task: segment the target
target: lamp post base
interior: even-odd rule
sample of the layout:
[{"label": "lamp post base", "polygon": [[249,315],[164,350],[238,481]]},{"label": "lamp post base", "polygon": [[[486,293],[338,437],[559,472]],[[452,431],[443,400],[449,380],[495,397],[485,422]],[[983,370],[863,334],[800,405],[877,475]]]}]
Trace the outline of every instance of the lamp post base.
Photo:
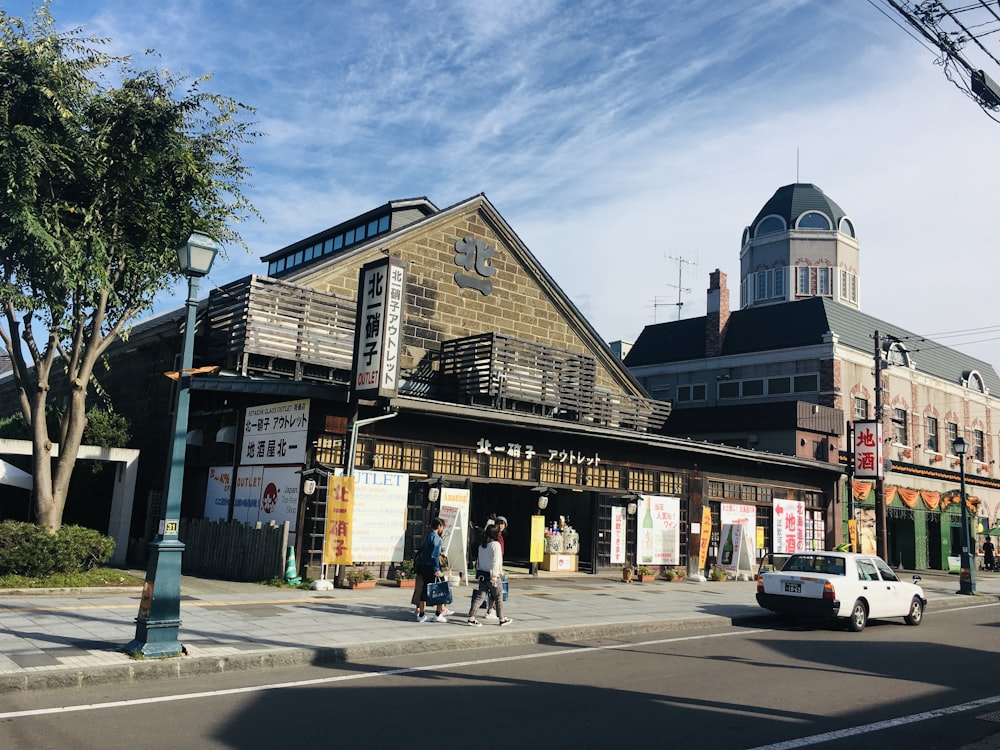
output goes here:
[{"label": "lamp post base", "polygon": [[150,546],[150,559],[136,623],[135,639],[121,649],[130,655],[156,658],[179,656],[185,652],[179,640],[180,614],[180,588],[181,562],[184,544],[174,537],[153,542]]},{"label": "lamp post base", "polygon": [[960,588],[957,593],[963,595],[975,595],[976,591],[971,556],[969,553],[963,552],[960,557]]}]

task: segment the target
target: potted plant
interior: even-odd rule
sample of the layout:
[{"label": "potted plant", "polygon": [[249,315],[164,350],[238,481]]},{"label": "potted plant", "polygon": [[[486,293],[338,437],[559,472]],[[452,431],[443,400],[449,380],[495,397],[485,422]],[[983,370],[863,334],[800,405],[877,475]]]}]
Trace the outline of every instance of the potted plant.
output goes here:
[{"label": "potted plant", "polygon": [[713,566],[709,573],[709,580],[716,581],[726,581],[728,578],[728,573],[725,569],[718,566]]},{"label": "potted plant", "polygon": [[634,567],[629,564],[625,564],[622,568],[622,580],[627,583],[632,582],[634,575]]},{"label": "potted plant", "polygon": [[685,576],[685,571],[681,568],[664,568],[662,572],[664,579],[671,582],[679,582],[684,580]]},{"label": "potted plant", "polygon": [[638,566],[635,571],[635,578],[641,583],[649,583],[654,581],[655,577],[653,569],[647,566]]},{"label": "potted plant", "polygon": [[413,560],[409,559],[404,559],[395,569],[395,580],[399,588],[415,588],[415,573]]},{"label": "potted plant", "polygon": [[364,567],[356,567],[346,571],[344,578],[350,589],[374,588],[375,584],[375,576]]}]

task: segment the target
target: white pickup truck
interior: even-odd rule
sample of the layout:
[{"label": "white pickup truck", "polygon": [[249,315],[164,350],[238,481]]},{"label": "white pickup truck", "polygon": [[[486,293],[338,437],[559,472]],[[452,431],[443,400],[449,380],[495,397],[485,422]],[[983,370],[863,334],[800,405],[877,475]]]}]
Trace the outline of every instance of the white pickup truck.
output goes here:
[{"label": "white pickup truck", "polygon": [[806,552],[793,554],[779,571],[758,575],[756,599],[760,607],[783,614],[846,619],[848,628],[855,633],[863,630],[870,618],[903,617],[908,625],[920,625],[927,601],[917,575],[913,576],[914,583],[902,581],[882,559],[876,556],[842,552]]}]

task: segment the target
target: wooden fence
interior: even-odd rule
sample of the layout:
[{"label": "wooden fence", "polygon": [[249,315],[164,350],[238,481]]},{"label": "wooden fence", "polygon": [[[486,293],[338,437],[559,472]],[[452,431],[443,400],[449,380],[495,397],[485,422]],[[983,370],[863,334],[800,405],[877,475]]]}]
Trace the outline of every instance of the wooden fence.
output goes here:
[{"label": "wooden fence", "polygon": [[205,519],[181,519],[179,538],[186,545],[182,557],[182,573],[223,580],[240,581],[264,581],[283,577],[289,530],[287,521],[281,527],[271,522],[267,527],[259,523],[252,525],[236,522],[212,521]]}]

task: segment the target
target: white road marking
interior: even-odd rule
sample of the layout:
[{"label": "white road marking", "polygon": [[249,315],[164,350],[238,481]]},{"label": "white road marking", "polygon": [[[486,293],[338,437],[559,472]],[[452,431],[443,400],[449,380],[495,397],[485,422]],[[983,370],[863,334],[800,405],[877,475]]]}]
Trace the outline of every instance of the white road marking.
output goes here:
[{"label": "white road marking", "polygon": [[791,750],[812,745],[860,735],[892,728],[902,725],[950,715],[1000,703],[1000,694],[965,703],[865,725],[795,739],[749,749],[752,750]]},{"label": "white road marking", "polygon": [[76,712],[136,706],[259,692],[358,680],[362,680],[471,666],[571,655],[608,650],[624,649],[708,639],[750,635],[767,631],[758,629],[670,638],[633,643],[619,643],[600,646],[572,648],[568,647],[561,650],[541,653],[479,659],[416,667],[408,667],[377,671],[254,686],[117,701],[93,704],[85,704],[7,712],[0,712],[0,720],[20,718],[70,712]]}]

